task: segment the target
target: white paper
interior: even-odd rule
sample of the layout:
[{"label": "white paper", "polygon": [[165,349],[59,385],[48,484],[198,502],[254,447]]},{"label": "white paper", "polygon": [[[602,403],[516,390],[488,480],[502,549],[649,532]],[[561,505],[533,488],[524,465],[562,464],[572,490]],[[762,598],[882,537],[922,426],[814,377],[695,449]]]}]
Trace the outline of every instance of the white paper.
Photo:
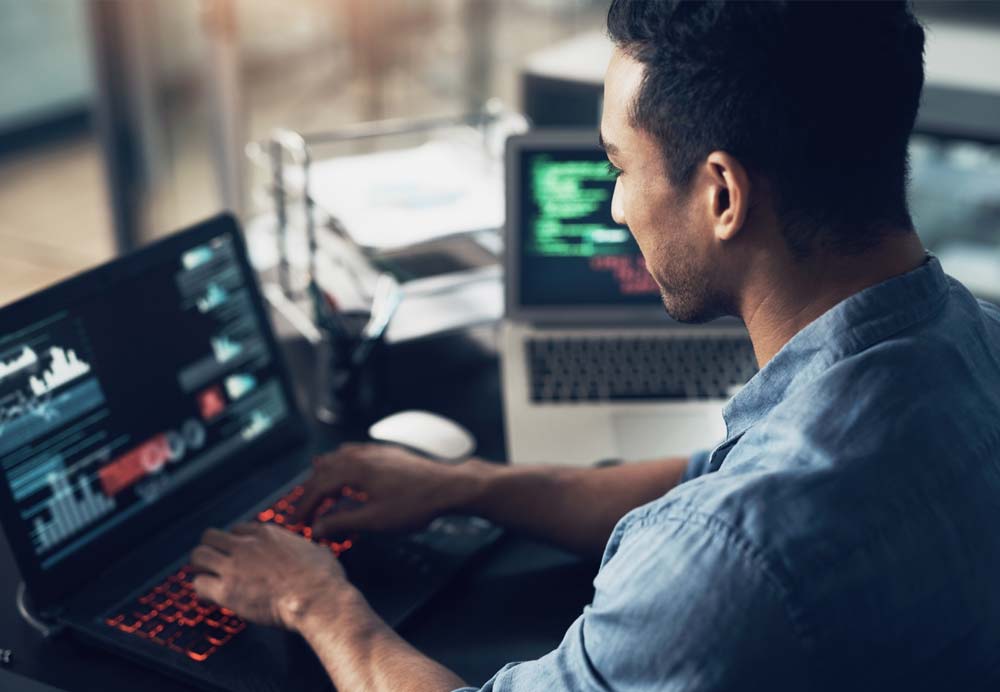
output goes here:
[{"label": "white paper", "polygon": [[434,140],[418,147],[363,155],[339,157],[314,163],[310,170],[310,191],[317,205],[340,222],[345,230],[357,244],[366,248],[383,250],[403,247],[452,235],[502,227],[505,214],[501,163],[489,154],[479,141],[456,139]]},{"label": "white paper", "polygon": [[403,285],[403,299],[386,332],[386,342],[395,343],[498,321],[503,317],[504,299],[502,272],[498,265],[408,282]]}]

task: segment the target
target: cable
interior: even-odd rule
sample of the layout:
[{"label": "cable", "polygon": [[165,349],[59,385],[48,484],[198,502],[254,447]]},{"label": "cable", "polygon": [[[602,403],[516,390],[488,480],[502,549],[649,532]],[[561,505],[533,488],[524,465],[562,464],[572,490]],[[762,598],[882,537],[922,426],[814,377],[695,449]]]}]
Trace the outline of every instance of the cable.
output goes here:
[{"label": "cable", "polygon": [[17,610],[26,623],[41,634],[43,638],[48,638],[57,633],[60,627],[54,623],[47,623],[42,620],[30,612],[27,603],[27,594],[24,581],[18,583],[16,595],[16,600]]}]

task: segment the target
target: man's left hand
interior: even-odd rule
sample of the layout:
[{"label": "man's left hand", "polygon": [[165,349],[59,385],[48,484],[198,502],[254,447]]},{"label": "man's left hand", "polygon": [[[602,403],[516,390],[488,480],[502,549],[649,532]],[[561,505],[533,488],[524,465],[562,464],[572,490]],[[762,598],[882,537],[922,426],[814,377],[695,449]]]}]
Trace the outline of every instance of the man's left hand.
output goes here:
[{"label": "man's left hand", "polygon": [[352,589],[339,562],[329,550],[279,527],[255,523],[236,525],[230,533],[209,528],[203,535],[202,544],[193,551],[191,562],[198,574],[192,582],[200,597],[232,610],[242,617],[255,623],[294,629],[299,616],[324,594],[332,595],[347,589]]}]

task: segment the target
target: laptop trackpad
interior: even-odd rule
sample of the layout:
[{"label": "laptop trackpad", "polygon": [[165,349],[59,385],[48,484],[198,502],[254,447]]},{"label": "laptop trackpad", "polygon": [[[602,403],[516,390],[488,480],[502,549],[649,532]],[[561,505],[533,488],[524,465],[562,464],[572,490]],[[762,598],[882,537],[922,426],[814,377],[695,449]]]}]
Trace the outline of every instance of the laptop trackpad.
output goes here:
[{"label": "laptop trackpad", "polygon": [[703,410],[695,412],[623,412],[614,414],[613,427],[618,455],[625,460],[641,460],[680,455],[685,456],[699,450],[714,447],[724,439],[725,430],[720,407],[718,411]]}]

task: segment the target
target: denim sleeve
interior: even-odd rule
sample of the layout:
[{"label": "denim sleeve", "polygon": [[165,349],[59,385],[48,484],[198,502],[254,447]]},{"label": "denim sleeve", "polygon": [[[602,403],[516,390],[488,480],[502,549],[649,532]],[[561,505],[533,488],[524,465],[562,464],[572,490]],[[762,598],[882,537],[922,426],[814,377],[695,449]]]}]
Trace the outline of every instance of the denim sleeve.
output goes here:
[{"label": "denim sleeve", "polygon": [[810,689],[811,681],[806,678],[806,655],[780,585],[747,544],[710,520],[652,517],[626,530],[615,553],[596,577],[594,601],[572,625],[558,648],[540,659],[506,666],[480,689],[484,692],[588,692],[717,691],[739,689]]},{"label": "denim sleeve", "polygon": [[703,450],[692,453],[690,457],[680,482],[683,483],[702,475],[707,472],[711,454],[711,450]]}]

